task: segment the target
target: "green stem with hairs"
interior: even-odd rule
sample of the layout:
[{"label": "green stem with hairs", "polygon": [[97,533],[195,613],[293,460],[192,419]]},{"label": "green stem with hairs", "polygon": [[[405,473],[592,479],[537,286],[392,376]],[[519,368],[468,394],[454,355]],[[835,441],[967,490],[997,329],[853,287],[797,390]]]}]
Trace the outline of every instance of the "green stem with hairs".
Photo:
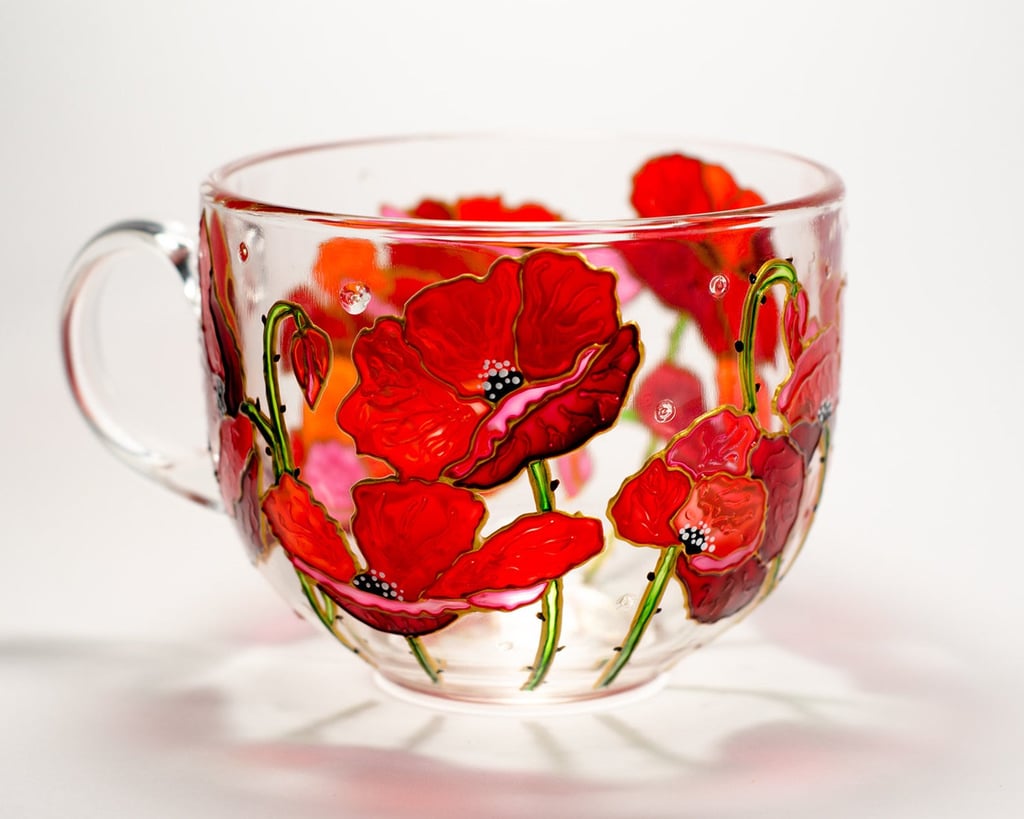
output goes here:
[{"label": "green stem with hairs", "polygon": [[[562,581],[560,577],[549,581],[542,598],[542,610],[539,616],[542,622],[540,639],[528,680],[522,685],[522,690],[531,691],[535,689],[544,681],[558,650],[558,644],[561,631]],[[529,463],[528,471],[538,512],[551,512],[554,508],[554,501],[552,496],[550,471],[545,461],[540,460]]]},{"label": "green stem with hairs", "polygon": [[435,661],[431,657],[418,637],[410,636],[406,638],[412,654],[433,683],[438,683],[440,679],[440,669]]},{"label": "green stem with hairs", "polygon": [[327,597],[318,595],[315,581],[303,571],[296,569],[304,595],[320,621],[335,638],[344,646],[355,654],[360,655],[373,666],[377,664],[363,652],[337,628],[337,610],[334,601]]},{"label": "green stem with hairs", "polygon": [[621,646],[616,649],[616,655],[605,667],[595,687],[606,687],[610,685],[628,662],[648,627],[653,616],[657,613],[669,579],[674,572],[681,546],[671,546],[662,550],[657,564],[635,614],[629,631]]},{"label": "green stem with hairs", "polygon": [[[279,328],[285,319],[292,318],[299,332],[314,326],[305,312],[299,305],[283,300],[274,303],[263,318],[263,366],[268,412],[263,412],[256,402],[245,400],[239,408],[268,443],[276,482],[286,473],[297,475],[287,427],[284,418],[285,409],[281,401],[277,363],[281,356],[276,352]],[[377,662],[339,630],[336,603],[320,591],[314,579],[296,567],[296,573],[304,595],[320,622],[341,644],[375,667]],[[432,679],[436,679],[436,675],[431,673]]]},{"label": "green stem with hairs", "polygon": [[244,400],[240,406],[240,412],[248,418],[257,430],[271,446],[272,452],[276,450],[278,446],[275,432],[270,421],[252,401]]},{"label": "green stem with hairs", "polygon": [[273,304],[264,319],[265,323],[263,338],[263,360],[269,425],[272,430],[273,438],[272,448],[275,478],[280,478],[283,473],[294,473],[295,468],[286,426],[284,419],[284,407],[281,402],[279,381],[276,364],[280,357],[276,350],[277,330],[285,318],[292,317],[299,329],[307,327],[310,323],[304,311],[290,302],[277,301]]},{"label": "green stem with hairs", "polygon": [[263,362],[268,414],[263,412],[258,403],[247,400],[242,403],[240,410],[250,420],[269,445],[276,481],[286,472],[295,473],[295,467],[280,397],[280,387],[276,364],[280,357],[275,351],[279,326],[288,317],[293,319],[300,330],[310,328],[312,324],[303,309],[297,305],[284,301],[274,303],[264,318],[263,344]]},{"label": "green stem with hairs", "polygon": [[551,474],[545,461],[532,461],[528,468],[536,505],[539,512],[547,512],[554,510],[554,503],[551,491]]},{"label": "green stem with hairs", "polygon": [[754,278],[745,299],[739,339],[736,343],[736,349],[739,354],[739,368],[745,412],[755,413],[757,409],[754,356],[756,322],[758,309],[765,299],[770,288],[778,284],[786,284],[790,298],[795,297],[800,290],[797,274],[790,260],[773,259],[764,263]]}]

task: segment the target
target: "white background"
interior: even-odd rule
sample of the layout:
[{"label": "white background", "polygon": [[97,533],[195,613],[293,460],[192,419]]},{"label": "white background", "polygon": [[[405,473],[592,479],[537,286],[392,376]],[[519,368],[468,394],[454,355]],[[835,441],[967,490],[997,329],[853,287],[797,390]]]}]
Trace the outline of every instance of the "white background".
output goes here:
[{"label": "white background", "polygon": [[[1020,6],[1015,2],[471,3],[93,2],[4,3],[0,9],[0,227],[2,240],[0,562],[0,813],[12,816],[190,815],[487,816],[1018,816],[1024,808],[1022,699],[1024,427],[1020,319],[1024,298],[1024,55]],[[678,673],[677,686],[736,685],[790,692],[796,711],[712,700],[718,720],[661,696],[613,741],[585,738],[589,726],[549,718],[521,737],[510,724],[449,720],[444,736],[388,749],[367,718],[353,734],[342,726],[275,735],[268,713],[318,702],[330,713],[353,704],[335,666],[309,675],[316,685],[275,677],[306,633],[248,566],[227,520],[178,499],[120,466],[88,432],[64,387],[56,334],[63,273],[79,245],[113,219],[142,216],[196,222],[198,181],[215,165],[255,150],[349,136],[512,127],[677,133],[761,143],[812,156],[838,169],[848,186],[847,295],[842,409],[829,487],[809,547],[781,592],[752,618]],[[138,338],[115,363],[134,365],[137,388],[161,420],[179,419],[183,437],[201,430],[193,325],[171,275],[162,270],[121,294],[152,314],[141,320],[111,312]],[[812,700],[832,703],[824,717],[799,716]],[[319,669],[319,641],[294,667]],[[392,724],[402,712],[392,703],[379,712]]]}]

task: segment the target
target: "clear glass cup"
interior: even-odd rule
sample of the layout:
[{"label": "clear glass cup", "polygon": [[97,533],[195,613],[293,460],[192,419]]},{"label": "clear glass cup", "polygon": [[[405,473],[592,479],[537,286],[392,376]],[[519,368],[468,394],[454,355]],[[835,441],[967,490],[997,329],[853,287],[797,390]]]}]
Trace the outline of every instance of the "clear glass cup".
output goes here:
[{"label": "clear glass cup", "polygon": [[[821,496],[839,397],[842,185],[835,173],[811,161],[771,150],[661,138],[471,136],[374,140],[300,148],[244,159],[217,170],[203,183],[198,252],[190,236],[157,222],[120,223],[93,238],[73,264],[64,309],[64,347],[69,381],[83,413],[103,440],[129,464],[177,491],[230,514],[255,565],[292,606],[402,689],[470,702],[541,704],[584,700],[653,684],[678,660],[748,613],[778,585],[802,546]],[[108,259],[127,249],[155,248],[172,262],[199,314],[211,458],[139,443],[95,386],[89,329]]]}]

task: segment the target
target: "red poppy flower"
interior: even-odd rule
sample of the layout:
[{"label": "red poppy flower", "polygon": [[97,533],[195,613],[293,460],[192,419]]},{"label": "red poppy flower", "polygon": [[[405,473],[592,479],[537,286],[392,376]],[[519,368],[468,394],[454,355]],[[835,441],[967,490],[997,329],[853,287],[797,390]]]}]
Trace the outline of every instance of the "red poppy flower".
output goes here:
[{"label": "red poppy flower", "polygon": [[766,565],[782,552],[796,520],[804,482],[804,460],[786,436],[763,433],[750,416],[725,407],[700,419],[644,465],[640,472],[626,480],[608,508],[618,536],[636,545],[664,548],[681,546],[675,574],[685,588],[690,615],[699,622],[712,623],[738,612],[754,600],[767,573]]},{"label": "red poppy flower", "polygon": [[[509,251],[501,246],[461,245],[449,242],[401,241],[389,246],[391,264],[400,269],[431,271],[436,280],[453,278],[461,274],[485,275],[494,262]],[[401,217],[408,216],[425,219],[498,222],[507,221],[556,221],[562,219],[560,215],[539,204],[527,203],[516,206],[507,206],[500,196],[490,197],[477,197],[459,198],[453,204],[431,199],[424,199],[407,211],[387,207],[383,209],[384,215]],[[395,301],[399,310],[417,290],[400,286],[396,290],[396,295],[405,296]]]},{"label": "red poppy flower", "polygon": [[201,324],[207,365],[214,384],[217,409],[221,415],[235,416],[244,397],[244,373],[237,341],[239,331],[234,306],[234,287],[229,255],[223,230],[216,212],[211,212],[209,227],[205,216],[201,219],[198,258],[201,298]]},{"label": "red poppy flower", "polygon": [[788,301],[785,308],[783,323],[788,352],[792,367],[790,375],[778,390],[777,405],[779,411],[791,426],[791,434],[807,457],[811,457],[817,446],[823,426],[830,422],[838,405],[840,354],[840,333],[836,323],[821,327],[819,322],[809,318],[808,300],[805,292],[801,291],[796,298]]},{"label": "red poppy flower", "polygon": [[351,353],[360,379],[338,409],[337,423],[355,439],[359,451],[388,461],[401,477],[434,480],[444,477],[466,486],[488,488],[513,478],[528,462],[568,453],[615,422],[640,358],[637,327],[619,322],[614,273],[589,267],[581,257],[556,251],[538,251],[519,258],[501,258],[484,278],[465,276],[424,289],[406,304],[404,320],[384,317],[358,338]]},{"label": "red poppy flower", "polygon": [[[695,319],[711,351],[717,355],[730,353],[739,335],[743,305],[751,274],[755,273],[762,261],[774,256],[767,231],[747,227],[748,220],[736,219],[734,224],[719,218],[710,228],[695,224],[679,228],[671,236],[625,243],[620,249],[629,261],[634,273],[667,305],[685,311]],[[755,191],[740,188],[726,169],[678,153],[650,159],[634,176],[631,202],[640,217],[662,217],[734,210],[765,204]],[[773,361],[778,337],[778,309],[771,299],[763,305],[755,339],[755,356],[760,360]],[[712,289],[712,278],[724,275],[724,293],[720,283]]]},{"label": "red poppy flower", "polygon": [[452,623],[459,615],[476,610],[512,610],[537,601],[549,583],[599,553],[604,543],[600,521],[556,512],[527,514],[487,537],[479,536],[487,512],[481,499],[470,491],[446,484],[390,479],[362,482],[352,489],[356,510],[351,529],[366,564],[358,562],[337,523],[312,496],[309,487],[286,472],[264,499],[263,508],[270,526],[294,566],[313,578],[342,609],[377,630],[409,636],[427,634]]},{"label": "red poppy flower", "polygon": [[487,197],[478,196],[458,199],[454,204],[448,204],[439,200],[424,199],[407,213],[413,217],[427,219],[451,219],[465,221],[513,221],[524,222],[561,220],[562,216],[537,203],[525,203],[514,207],[505,204],[501,196]]},{"label": "red poppy flower", "polygon": [[662,362],[639,384],[634,402],[641,421],[654,433],[664,438],[670,438],[685,429],[700,415],[706,411],[702,385],[698,377],[691,371],[668,362]]}]

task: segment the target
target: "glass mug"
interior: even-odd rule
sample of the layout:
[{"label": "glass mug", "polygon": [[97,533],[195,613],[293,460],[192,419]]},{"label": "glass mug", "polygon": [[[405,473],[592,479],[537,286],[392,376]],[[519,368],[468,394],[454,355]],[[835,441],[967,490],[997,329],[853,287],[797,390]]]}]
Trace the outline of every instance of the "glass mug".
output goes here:
[{"label": "glass mug", "polygon": [[[156,222],[121,223],[91,239],[72,265],[63,316],[65,364],[75,398],[96,433],[129,464],[194,500],[223,509],[233,518],[254,563],[293,607],[403,690],[484,703],[547,703],[584,700],[654,684],[681,658],[751,611],[779,584],[804,542],[821,496],[839,393],[842,183],[830,169],[793,155],[732,145],[638,138],[511,138],[496,136],[375,140],[301,148],[244,159],[217,170],[204,182],[197,253],[191,238]],[[113,255],[146,248],[167,255],[198,312],[210,438],[199,459],[155,452],[118,423],[98,392],[90,365],[96,294]]]}]

